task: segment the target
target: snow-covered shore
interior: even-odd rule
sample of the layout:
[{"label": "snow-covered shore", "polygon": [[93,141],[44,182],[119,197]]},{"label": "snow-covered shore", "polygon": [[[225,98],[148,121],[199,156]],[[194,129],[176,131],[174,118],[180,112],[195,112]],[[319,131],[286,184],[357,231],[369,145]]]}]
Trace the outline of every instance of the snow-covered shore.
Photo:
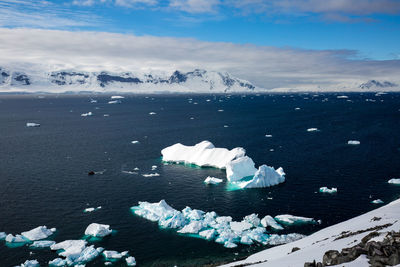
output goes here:
[{"label": "snow-covered shore", "polygon": [[[363,238],[372,232],[378,232],[379,235],[370,239],[376,241],[382,241],[388,232],[394,231],[398,232],[400,229],[400,199],[398,199],[384,206],[344,222],[328,227],[300,240],[290,243],[261,251],[250,256],[246,259],[241,261],[231,263],[223,266],[278,266],[282,267],[291,266],[304,266],[304,262],[322,262],[325,252],[332,250],[340,251],[344,248],[352,247],[360,243]],[[340,266],[370,266],[365,255],[362,255],[354,261],[346,263],[340,264]]]}]

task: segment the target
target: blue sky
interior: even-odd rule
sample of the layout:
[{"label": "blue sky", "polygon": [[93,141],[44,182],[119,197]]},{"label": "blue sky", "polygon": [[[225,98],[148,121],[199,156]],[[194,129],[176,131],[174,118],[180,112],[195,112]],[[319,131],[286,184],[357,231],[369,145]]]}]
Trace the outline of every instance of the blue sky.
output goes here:
[{"label": "blue sky", "polygon": [[228,72],[235,76],[251,81],[257,86],[268,89],[335,90],[342,88],[357,88],[360,84],[372,79],[400,83],[400,0],[56,0],[52,1],[38,0],[0,0],[0,65],[24,68],[34,65],[49,71],[56,69],[79,68],[83,70],[142,71],[151,70],[171,72],[177,69],[189,71],[198,68]]}]

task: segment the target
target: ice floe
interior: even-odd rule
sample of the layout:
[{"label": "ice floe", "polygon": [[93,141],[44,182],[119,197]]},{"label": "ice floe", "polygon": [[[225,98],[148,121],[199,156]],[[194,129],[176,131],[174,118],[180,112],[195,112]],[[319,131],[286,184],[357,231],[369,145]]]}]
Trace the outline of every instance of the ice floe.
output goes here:
[{"label": "ice floe", "polygon": [[42,241],[34,241],[33,244],[30,245],[30,247],[35,248],[48,248],[55,244],[57,242],[53,241],[44,240]]},{"label": "ice floe", "polygon": [[25,262],[18,266],[23,267],[38,267],[40,266],[38,261],[36,260],[26,260]]},{"label": "ice floe", "polygon": [[91,116],[94,114],[92,112],[88,112],[86,113],[82,113],[81,116],[84,117]]},{"label": "ice floe", "polygon": [[318,128],[309,128],[308,127],[307,132],[312,132],[319,131]]},{"label": "ice floe", "polygon": [[67,265],[67,261],[64,259],[60,258],[56,258],[52,260],[48,263],[50,267],[65,267],[63,266]]},{"label": "ice floe", "polygon": [[143,177],[155,177],[160,176],[160,174],[156,172],[156,173],[142,174]]},{"label": "ice floe", "polygon": [[104,249],[103,254],[106,259],[106,260],[115,259],[120,259],[128,255],[128,251],[124,251],[120,253],[116,251],[110,250],[105,250]]},{"label": "ice floe", "polygon": [[350,140],[346,143],[349,145],[360,145],[360,141],[356,140]]},{"label": "ice floe", "polygon": [[22,236],[31,241],[39,240],[44,239],[48,237],[53,234],[56,230],[55,228],[49,229],[45,226],[39,226],[29,231],[23,232],[21,234]]},{"label": "ice floe", "polygon": [[218,184],[222,182],[224,180],[215,177],[211,177],[209,175],[204,181],[204,183],[209,184]]},{"label": "ice floe", "polygon": [[373,204],[380,204],[384,203],[381,199],[377,199],[370,202]]},{"label": "ice floe", "polygon": [[389,180],[388,183],[392,184],[396,184],[400,185],[400,178],[393,178]]},{"label": "ice floe", "polygon": [[92,223],[86,228],[85,233],[85,235],[89,235],[95,237],[104,237],[112,233],[112,230],[110,229],[110,225],[100,224],[96,223]]},{"label": "ice floe", "polygon": [[284,225],[298,224],[309,223],[316,223],[314,219],[305,217],[291,215],[289,214],[286,214],[282,215],[278,215],[274,217],[275,220]]},{"label": "ice floe", "polygon": [[337,188],[333,187],[330,189],[327,187],[320,187],[319,192],[324,193],[337,193]]},{"label": "ice floe", "polygon": [[40,124],[38,123],[28,122],[27,124],[26,122],[26,127],[40,127]]},{"label": "ice floe", "polygon": [[127,266],[136,266],[136,261],[134,257],[132,256],[130,256],[125,259]]},{"label": "ice floe", "polygon": [[154,112],[150,112],[149,115],[156,115],[158,113]]},{"label": "ice floe", "polygon": [[136,140],[130,142],[133,144],[139,144],[140,142]]},{"label": "ice floe", "polygon": [[119,95],[115,96],[111,96],[111,99],[123,99],[126,97],[122,96],[117,96]]},{"label": "ice floe", "polygon": [[112,100],[107,102],[109,103],[107,104],[119,104],[122,102],[119,100]]},{"label": "ice floe", "polygon": [[[132,212],[137,215],[144,218],[158,223],[160,227],[176,229],[177,233],[182,234],[187,234],[214,241],[223,245],[228,248],[234,248],[240,243],[250,245],[256,242],[264,245],[269,244],[277,243],[280,237],[280,242],[289,241],[303,237],[302,235],[271,235],[267,233],[265,227],[269,226],[275,229],[284,229],[271,217],[265,217],[261,221],[257,214],[251,214],[244,217],[242,221],[233,221],[231,216],[218,216],[214,211],[210,212],[206,212],[188,207],[185,208],[181,211],[175,209],[168,205],[164,199],[157,203],[139,202],[139,205],[131,207]],[[309,218],[286,215],[282,216],[291,216],[290,218],[286,218],[286,220],[292,219],[293,221],[308,220]],[[270,236],[274,236],[273,240]]]},{"label": "ice floe", "polygon": [[85,213],[89,213],[100,209],[103,207],[101,206],[99,206],[95,208],[93,207],[85,208],[83,212]]},{"label": "ice floe", "polygon": [[9,234],[5,237],[5,241],[9,243],[25,243],[29,242],[29,240],[25,238],[21,235],[18,234],[14,236],[15,235]]},{"label": "ice floe", "polygon": [[7,234],[4,232],[0,232],[0,240],[4,240],[6,238]]},{"label": "ice floe", "polygon": [[336,97],[339,99],[348,99],[348,96],[344,95],[340,95]]},{"label": "ice floe", "polygon": [[265,137],[270,138],[273,136],[270,134],[266,134]]},{"label": "ice floe", "polygon": [[56,250],[59,256],[65,257],[65,261],[59,258],[58,258],[50,262],[49,261],[49,265],[58,266],[64,266],[60,264],[66,263],[69,266],[77,266],[81,264],[85,264],[93,260],[100,255],[100,254],[104,249],[101,247],[96,248],[92,245],[87,247],[87,242],[84,240],[65,240],[65,241],[51,245],[50,248],[52,250]]}]

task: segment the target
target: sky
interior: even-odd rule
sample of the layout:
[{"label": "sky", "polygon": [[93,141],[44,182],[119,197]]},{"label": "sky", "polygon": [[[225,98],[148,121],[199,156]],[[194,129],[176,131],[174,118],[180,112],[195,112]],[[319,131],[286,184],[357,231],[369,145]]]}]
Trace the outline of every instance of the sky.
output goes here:
[{"label": "sky", "polygon": [[0,0],[0,65],[13,65],[40,64],[52,68],[71,68],[75,67],[100,69],[109,68],[115,70],[162,69],[170,71],[174,68],[180,69],[203,68],[230,72],[235,75],[248,80],[263,88],[271,88],[305,86],[341,86],[360,83],[369,79],[385,79],[396,81],[400,79],[400,0],[56,0],[52,1]]}]

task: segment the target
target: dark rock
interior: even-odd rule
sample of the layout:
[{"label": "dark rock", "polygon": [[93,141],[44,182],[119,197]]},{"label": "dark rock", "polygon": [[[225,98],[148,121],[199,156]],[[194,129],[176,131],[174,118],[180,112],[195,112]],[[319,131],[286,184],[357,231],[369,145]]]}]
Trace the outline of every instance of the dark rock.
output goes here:
[{"label": "dark rock", "polygon": [[291,252],[294,252],[299,250],[301,249],[297,247],[293,247]]},{"label": "dark rock", "polygon": [[95,172],[94,171],[90,171],[89,173],[88,171],[88,175],[95,175]]},{"label": "dark rock", "polygon": [[370,233],[369,234],[362,238],[361,242],[365,244],[366,243],[371,239],[377,236],[379,236],[379,233],[375,231]]}]

